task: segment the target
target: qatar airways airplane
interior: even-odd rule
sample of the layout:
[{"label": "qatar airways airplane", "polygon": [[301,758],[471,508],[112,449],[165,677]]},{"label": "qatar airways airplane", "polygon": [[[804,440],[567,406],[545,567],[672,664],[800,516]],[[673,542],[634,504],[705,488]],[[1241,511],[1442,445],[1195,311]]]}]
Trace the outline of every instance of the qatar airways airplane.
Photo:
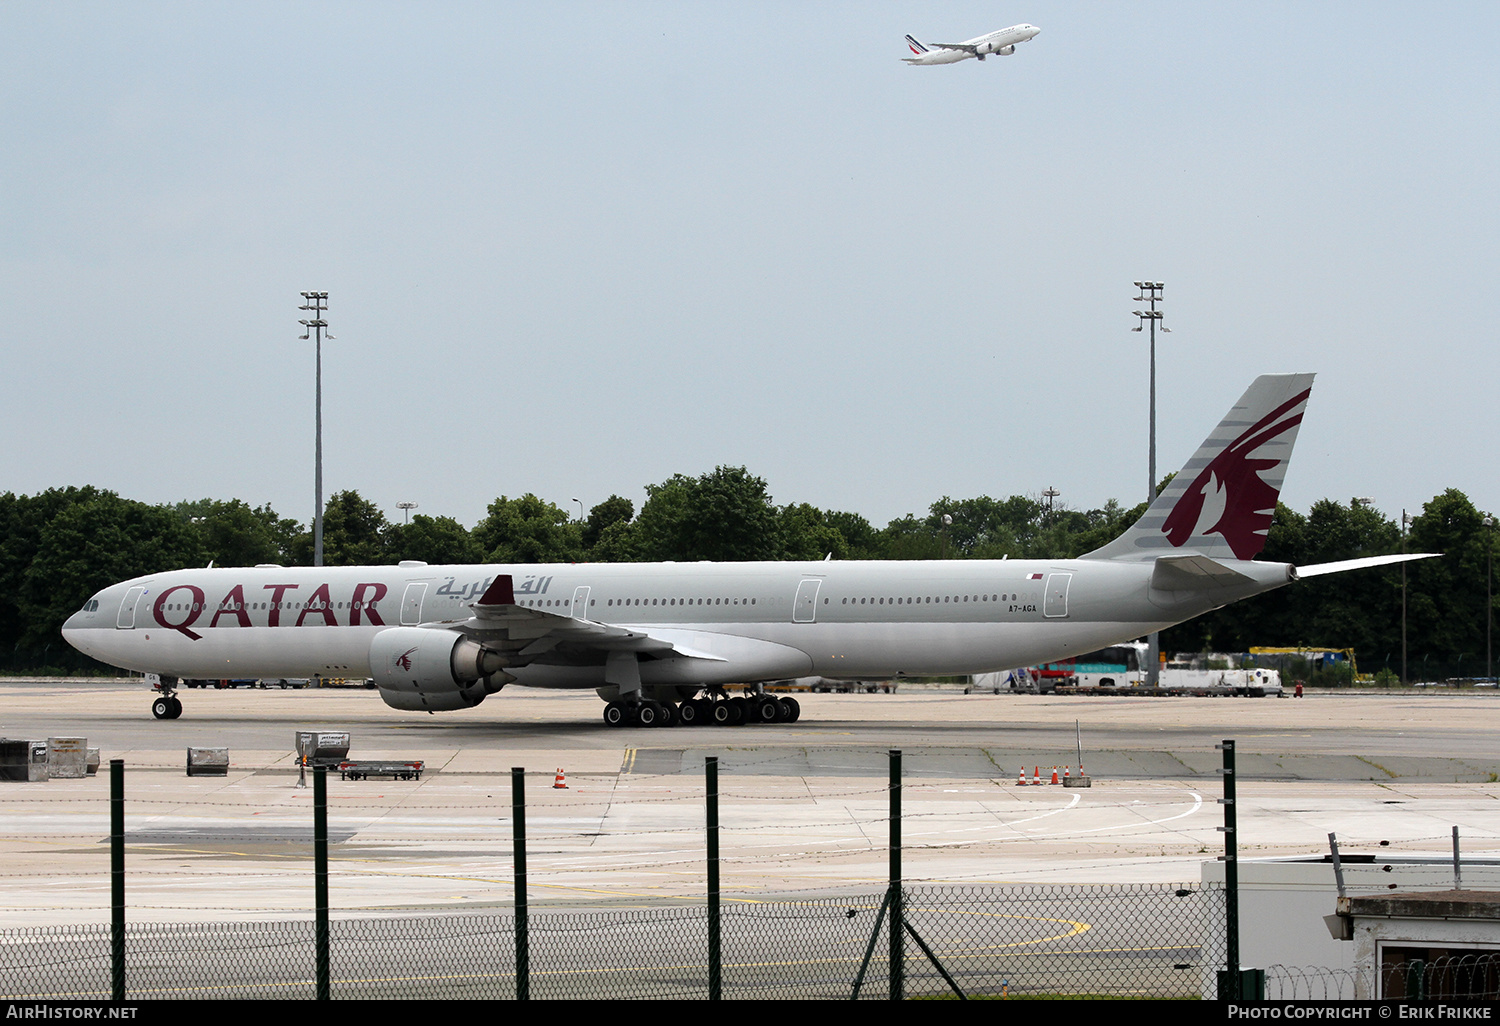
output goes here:
[{"label": "qatar airways airplane", "polygon": [[1036,36],[1040,30],[1032,25],[1023,23],[1003,29],[960,43],[934,43],[925,45],[909,34],[905,38],[914,56],[902,59],[910,65],[931,65],[956,63],[973,57],[983,61],[989,54],[1012,55],[1017,44],[1028,41]]},{"label": "qatar airways airplane", "polygon": [[[175,720],[183,710],[175,688],[182,679],[329,677],[373,677],[386,704],[401,710],[434,712],[471,708],[510,682],[544,688],[597,689],[609,725],[796,720],[796,701],[764,694],[763,683],[810,675],[848,679],[979,673],[1061,659],[1135,638],[1306,577],[1421,558],[1421,554],[1382,556],[1304,567],[1252,560],[1263,547],[1310,390],[1312,374],[1284,374],[1257,378],[1137,523],[1116,540],[1078,559],[1032,560],[597,563],[532,565],[281,567],[183,569],[139,577],[99,591],[62,626],[68,643],[101,661],[156,676],[155,717]],[[749,697],[728,699],[729,685],[745,686]]]}]

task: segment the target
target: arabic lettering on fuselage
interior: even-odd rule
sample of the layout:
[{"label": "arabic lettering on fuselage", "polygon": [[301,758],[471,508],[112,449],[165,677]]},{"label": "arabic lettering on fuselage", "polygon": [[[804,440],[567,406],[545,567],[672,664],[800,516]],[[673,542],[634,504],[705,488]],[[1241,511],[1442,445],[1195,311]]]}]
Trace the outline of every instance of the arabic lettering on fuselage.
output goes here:
[{"label": "arabic lettering on fuselage", "polygon": [[546,593],[553,579],[553,576],[536,576],[532,575],[525,578],[520,586],[514,587],[514,594],[541,595]]},{"label": "arabic lettering on fuselage", "polygon": [[448,597],[454,597],[464,603],[483,595],[494,580],[493,576],[462,586],[456,585],[456,578],[450,576],[442,586],[436,589],[435,594]]}]

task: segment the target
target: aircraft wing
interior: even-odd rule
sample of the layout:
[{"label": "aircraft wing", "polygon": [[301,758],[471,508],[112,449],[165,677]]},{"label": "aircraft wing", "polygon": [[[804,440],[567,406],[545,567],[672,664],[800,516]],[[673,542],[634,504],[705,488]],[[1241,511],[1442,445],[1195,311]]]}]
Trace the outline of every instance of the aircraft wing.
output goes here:
[{"label": "aircraft wing", "polygon": [[927,45],[947,49],[964,51],[976,56],[978,56],[978,49],[976,45],[962,43],[958,44],[936,43],[932,43]]},{"label": "aircraft wing", "polygon": [[470,605],[475,615],[458,629],[480,638],[502,639],[512,642],[527,642],[516,652],[519,656],[537,658],[562,645],[606,651],[630,651],[660,655],[669,653],[692,658],[723,662],[722,658],[646,632],[591,621],[519,605],[515,600],[512,575],[499,575],[480,599]]}]

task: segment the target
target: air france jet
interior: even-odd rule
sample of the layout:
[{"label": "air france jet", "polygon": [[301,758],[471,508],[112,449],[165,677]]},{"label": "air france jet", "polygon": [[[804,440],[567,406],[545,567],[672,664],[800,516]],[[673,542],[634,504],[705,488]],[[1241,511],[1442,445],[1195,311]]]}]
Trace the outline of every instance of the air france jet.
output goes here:
[{"label": "air france jet", "polygon": [[905,38],[910,49],[914,56],[902,59],[907,63],[913,65],[951,64],[974,57],[982,61],[991,53],[1006,56],[1014,54],[1016,45],[1034,38],[1040,31],[1037,27],[1024,23],[1003,29],[960,43],[942,43],[924,44],[908,34]]},{"label": "air france jet", "polygon": [[[385,703],[399,710],[437,712],[471,708],[512,682],[544,688],[597,690],[610,726],[793,721],[799,712],[794,700],[766,695],[764,683],[805,676],[858,679],[978,673],[1063,659],[1160,630],[1219,607],[1308,577],[1426,557],[1396,554],[1304,567],[1253,560],[1262,549],[1310,393],[1312,374],[1258,377],[1136,524],[1116,540],[1078,559],[505,565],[209,568],[158,572],[98,591],[62,628],[67,641],[90,657],[157,676],[153,715],[174,720],[183,710],[175,688],[181,680],[325,676],[373,678]],[[746,689],[745,697],[728,698],[730,685]]]}]

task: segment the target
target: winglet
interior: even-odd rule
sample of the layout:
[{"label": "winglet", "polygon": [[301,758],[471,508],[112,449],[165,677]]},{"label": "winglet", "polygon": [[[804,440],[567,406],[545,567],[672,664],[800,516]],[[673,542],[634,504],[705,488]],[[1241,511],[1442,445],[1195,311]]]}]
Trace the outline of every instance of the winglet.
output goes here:
[{"label": "winglet", "polygon": [[505,573],[497,576],[475,605],[484,606],[514,605],[513,576]]}]

